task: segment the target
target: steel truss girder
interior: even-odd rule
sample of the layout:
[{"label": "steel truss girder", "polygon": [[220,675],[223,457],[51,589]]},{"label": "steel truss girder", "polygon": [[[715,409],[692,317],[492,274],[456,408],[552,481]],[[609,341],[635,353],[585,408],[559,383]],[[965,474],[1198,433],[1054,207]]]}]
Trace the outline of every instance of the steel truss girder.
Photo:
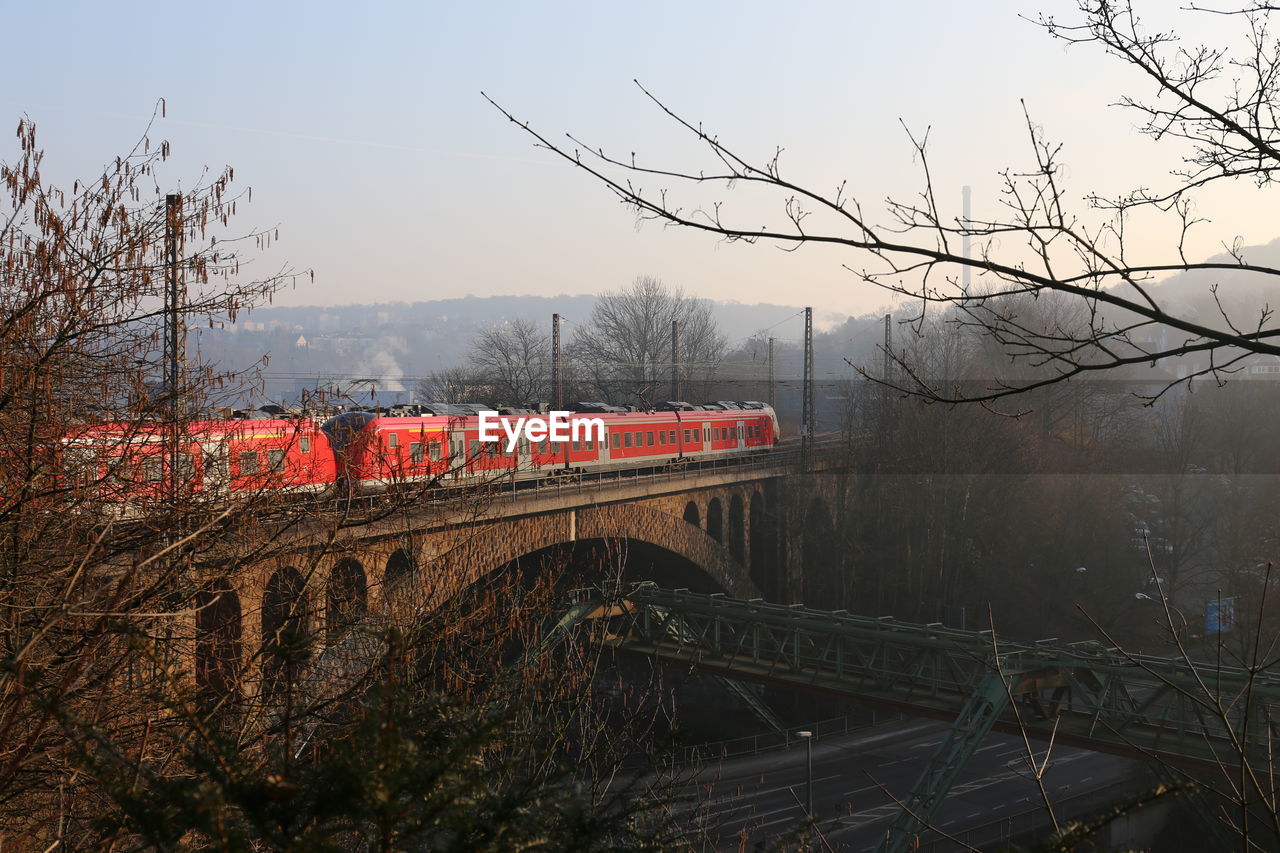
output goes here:
[{"label": "steel truss girder", "polygon": [[613,607],[606,643],[669,660],[694,664],[722,675],[822,690],[937,716],[955,716],[984,686],[998,655],[1006,672],[1018,675],[1008,687],[1012,698],[996,721],[1060,740],[1110,751],[1153,755],[1192,767],[1238,763],[1243,752],[1253,766],[1270,769],[1273,736],[1280,721],[1280,677],[1239,668],[1128,654],[1093,643],[1063,645],[998,642],[989,631],[974,632],[866,617],[672,590],[643,584],[625,592],[620,606]]}]

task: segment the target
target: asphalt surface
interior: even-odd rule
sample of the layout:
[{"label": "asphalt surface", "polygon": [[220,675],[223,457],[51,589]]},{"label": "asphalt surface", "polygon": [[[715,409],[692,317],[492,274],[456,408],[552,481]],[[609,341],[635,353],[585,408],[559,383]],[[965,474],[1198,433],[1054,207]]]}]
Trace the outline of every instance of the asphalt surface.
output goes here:
[{"label": "asphalt surface", "polygon": [[[814,811],[827,844],[837,850],[873,850],[899,809],[893,798],[906,799],[922,767],[947,732],[944,724],[931,721],[907,721],[813,743]],[[707,795],[706,824],[710,829],[713,849],[750,850],[784,847],[803,821],[807,779],[805,747],[725,761],[696,777],[700,790]],[[959,776],[931,823],[934,828],[982,849],[1013,832],[1050,824],[1031,770],[1032,760],[1021,737],[991,733]],[[1130,759],[1055,745],[1042,778],[1059,820],[1096,810],[1120,795],[1119,787],[1136,764]],[[966,849],[956,842],[935,836],[923,839],[922,851]],[[1034,762],[1044,762],[1047,745],[1033,740]]]}]

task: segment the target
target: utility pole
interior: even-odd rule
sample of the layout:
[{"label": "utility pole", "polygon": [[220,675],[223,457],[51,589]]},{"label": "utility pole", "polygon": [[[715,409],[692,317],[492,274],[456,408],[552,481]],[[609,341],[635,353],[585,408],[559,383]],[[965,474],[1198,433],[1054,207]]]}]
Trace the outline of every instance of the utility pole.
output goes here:
[{"label": "utility pole", "polygon": [[561,337],[560,333],[561,317],[558,313],[553,313],[552,344],[552,386],[553,410],[563,410],[563,389],[561,355]]},{"label": "utility pole", "polygon": [[[174,193],[166,194],[165,227],[167,280],[164,296],[166,332],[164,342],[164,382],[167,408],[167,474],[162,481],[166,487],[169,511],[173,514],[165,530],[165,544],[171,547],[179,541],[182,533],[178,528],[178,511],[182,486],[180,466],[182,436],[181,415],[181,399],[183,388],[182,366],[185,359],[185,325],[182,321],[183,301],[179,283],[178,259],[181,222],[181,195]],[[183,568],[183,557],[172,552],[167,559],[173,573],[168,596],[172,607],[176,612],[186,600],[188,579]],[[171,662],[174,658],[172,642],[178,622],[166,620],[165,635],[170,642],[166,642],[163,652]],[[178,631],[184,636],[195,637],[195,625],[189,620],[184,620]],[[156,674],[157,663],[153,665],[152,677]]]},{"label": "utility pole", "polygon": [[775,338],[771,337],[768,340],[768,356],[767,360],[768,366],[767,402],[769,406],[776,409],[775,368]]},{"label": "utility pole", "polygon": [[680,373],[679,325],[679,320],[673,319],[671,325],[671,401],[677,401],[681,400]]},{"label": "utility pole", "polygon": [[165,381],[170,427],[168,463],[171,510],[176,510],[181,484],[179,467],[180,453],[180,400],[183,382],[182,368],[185,357],[185,325],[182,321],[183,298],[180,289],[178,271],[178,248],[181,213],[181,195],[174,193],[166,194],[166,213],[167,283],[165,303],[166,338],[165,347]]},{"label": "utility pole", "polygon": [[802,442],[802,465],[806,470],[812,466],[812,456],[813,434],[815,430],[813,332],[812,323],[812,307],[805,307],[803,402],[801,430]]},{"label": "utility pole", "polygon": [[878,418],[881,441],[887,441],[888,433],[888,419],[889,387],[891,368],[891,350],[892,346],[891,323],[891,314],[885,314],[884,320],[883,364],[879,394]]},{"label": "utility pole", "polygon": [[882,375],[881,379],[883,383],[888,384],[890,378],[892,341],[891,328],[891,315],[887,313],[884,317],[884,334]]}]

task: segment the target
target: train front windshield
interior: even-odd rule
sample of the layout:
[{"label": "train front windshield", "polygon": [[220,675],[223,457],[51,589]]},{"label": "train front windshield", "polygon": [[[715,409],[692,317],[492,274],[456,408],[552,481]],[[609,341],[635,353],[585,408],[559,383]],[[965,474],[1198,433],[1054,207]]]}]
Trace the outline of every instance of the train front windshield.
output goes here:
[{"label": "train front windshield", "polygon": [[370,412],[349,412],[334,416],[324,423],[321,427],[322,432],[327,436],[335,452],[341,452],[345,450],[349,443],[358,437],[365,426],[377,416]]}]

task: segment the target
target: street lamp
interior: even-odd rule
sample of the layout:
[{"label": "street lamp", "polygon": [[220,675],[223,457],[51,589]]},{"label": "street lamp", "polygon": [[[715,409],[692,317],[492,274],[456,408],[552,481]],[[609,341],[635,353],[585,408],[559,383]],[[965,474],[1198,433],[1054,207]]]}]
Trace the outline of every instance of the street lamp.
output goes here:
[{"label": "street lamp", "polygon": [[806,813],[811,821],[813,818],[813,775],[812,752],[813,733],[810,731],[797,731],[798,737],[805,740],[807,757],[806,764],[807,768],[806,785]]}]

